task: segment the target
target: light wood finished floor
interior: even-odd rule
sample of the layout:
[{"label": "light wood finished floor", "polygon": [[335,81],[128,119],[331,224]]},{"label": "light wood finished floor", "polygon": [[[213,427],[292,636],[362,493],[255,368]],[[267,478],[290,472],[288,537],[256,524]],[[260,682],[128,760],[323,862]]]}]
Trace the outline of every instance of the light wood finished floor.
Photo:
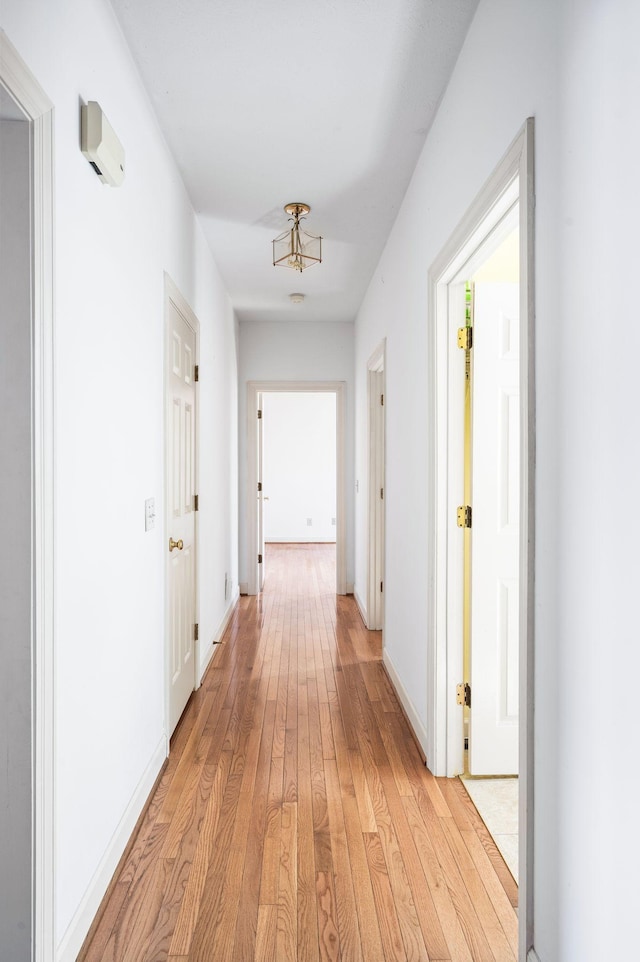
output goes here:
[{"label": "light wood finished floor", "polygon": [[243,598],[200,690],[194,695],[173,737],[168,763],[81,955],[82,962],[420,962],[504,962],[517,959],[517,887],[463,787],[455,780],[435,779],[422,763],[381,662],[381,634],[365,631],[353,599],[334,596],[334,547],[321,545],[268,546],[266,587],[260,598]]}]

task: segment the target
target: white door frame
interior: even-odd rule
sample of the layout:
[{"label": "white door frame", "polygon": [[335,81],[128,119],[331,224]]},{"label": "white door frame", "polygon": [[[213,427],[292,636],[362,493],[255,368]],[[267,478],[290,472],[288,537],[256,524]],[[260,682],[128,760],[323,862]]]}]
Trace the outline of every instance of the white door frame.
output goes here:
[{"label": "white door frame", "polygon": [[259,582],[258,563],[258,526],[257,493],[258,475],[257,452],[257,423],[258,395],[262,393],[334,393],[336,399],[336,594],[347,594],[346,575],[345,465],[345,381],[248,381],[247,386],[247,536],[248,554],[247,558],[248,578],[247,591],[249,595],[257,595]]},{"label": "white door frame", "polygon": [[20,106],[31,126],[32,158],[32,267],[33,273],[32,350],[33,531],[25,535],[33,539],[33,656],[32,672],[34,681],[32,715],[35,756],[34,761],[34,941],[36,962],[52,962],[55,953],[54,906],[54,777],[55,773],[54,688],[54,474],[54,393],[53,334],[54,312],[53,285],[53,105],[9,41],[4,31],[0,30],[0,80]]},{"label": "white door frame", "polygon": [[462,542],[455,524],[455,507],[461,503],[462,445],[451,441],[457,423],[462,433],[462,392],[456,390],[464,359],[452,340],[448,314],[449,286],[464,265],[473,259],[514,202],[519,202],[520,232],[521,455],[520,474],[520,528],[522,549],[520,555],[520,649],[519,722],[520,788],[519,828],[520,842],[520,913],[519,917],[520,961],[524,960],[533,944],[533,847],[534,539],[535,388],[534,365],[534,120],[529,118],[429,271],[429,382],[431,390],[428,432],[430,451],[429,468],[431,550],[429,561],[428,597],[432,618],[429,626],[428,699],[430,710],[427,755],[435,774],[451,776],[459,772],[463,742],[462,711],[455,703],[455,685],[462,680]]},{"label": "white door frame", "polygon": [[53,962],[56,948],[54,911],[55,895],[54,801],[55,797],[55,699],[54,570],[54,403],[53,180],[54,163],[53,144],[54,121],[53,105],[4,33],[0,28],[0,80],[21,108],[31,127],[32,173],[32,371],[33,529],[24,536],[33,540],[32,572],[33,582],[32,601],[33,623],[32,671],[33,683],[32,724],[34,750],[34,888],[33,933],[35,962]]},{"label": "white door frame", "polygon": [[[171,533],[170,526],[170,508],[167,495],[169,490],[168,437],[171,421],[170,375],[171,367],[171,350],[170,307],[172,303],[195,333],[195,364],[199,366],[200,346],[200,325],[197,317],[169,275],[164,272],[164,320],[165,342],[164,370],[164,534],[162,543],[165,556],[164,568],[165,590],[164,620],[165,654],[165,716],[164,727],[166,739],[166,752],[168,757],[170,744],[170,693],[171,663],[170,656],[171,632],[169,579],[170,575],[170,555],[167,547]],[[194,514],[194,543],[193,547],[194,569],[194,621],[199,624],[199,515],[197,510]],[[194,385],[194,483],[195,493],[199,492],[199,400],[198,381]],[[200,643],[197,638],[194,642],[194,670],[193,691],[200,686]]]},{"label": "white door frame", "polygon": [[372,630],[381,630],[384,626],[384,600],[379,588],[379,581],[384,579],[384,535],[385,501],[379,491],[385,484],[385,409],[379,397],[385,393],[386,338],[384,339],[370,357],[367,366],[368,418],[368,567],[367,590],[367,627]]}]

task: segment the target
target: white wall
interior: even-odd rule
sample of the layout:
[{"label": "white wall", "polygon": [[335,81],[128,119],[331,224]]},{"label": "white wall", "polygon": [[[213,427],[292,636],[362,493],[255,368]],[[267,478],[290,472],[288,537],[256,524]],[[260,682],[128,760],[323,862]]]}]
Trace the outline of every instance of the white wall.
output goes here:
[{"label": "white wall", "polygon": [[264,540],[277,542],[334,542],[336,538],[336,400],[335,394],[267,393],[263,396],[262,411],[263,448]]},{"label": "white wall", "polygon": [[[640,93],[640,65],[634,49],[640,28],[640,5],[627,0],[482,0],[356,325],[357,476],[366,477],[366,360],[383,336],[387,336],[387,558],[385,588],[387,650],[421,720],[427,721],[427,549],[434,532],[428,531],[427,506],[434,493],[424,488],[427,465],[428,386],[426,382],[427,270],[529,114],[536,117],[536,368],[537,454],[536,501],[535,943],[540,962],[593,962],[602,958],[632,958],[637,951],[638,836],[634,829],[640,785],[635,760],[636,699],[625,694],[626,682],[640,674],[636,591],[640,575],[636,522],[624,517],[624,505],[635,503],[638,461],[636,436],[638,325],[625,323],[634,311],[633,283],[640,257],[637,217],[638,97]],[[365,588],[366,492],[361,485],[356,518],[356,588]]]},{"label": "white wall", "polygon": [[345,401],[346,417],[345,446],[346,450],[345,465],[347,586],[353,585],[354,564],[353,541],[354,482],[353,469],[354,431],[354,391],[353,370],[354,328],[352,323],[261,322],[241,321],[239,327],[239,377],[238,381],[239,419],[239,507],[240,525],[239,546],[240,568],[239,582],[248,582],[246,513],[247,497],[246,405],[247,397],[247,381],[346,381]]},{"label": "white wall", "polygon": [[[56,934],[68,959],[74,958],[139,807],[161,763],[165,748],[164,711],[163,348],[163,271],[167,271],[197,315],[201,325],[200,598],[200,636],[208,646],[225,616],[224,573],[236,588],[236,426],[235,333],[233,313],[176,168],[163,141],[110,6],[103,0],[4,0],[1,25],[55,105],[55,276],[56,642]],[[118,190],[102,185],[79,150],[79,104],[89,99],[98,99],[126,150],[125,184]],[[157,528],[144,532],[144,500],[156,497]]]},{"label": "white wall", "polygon": [[31,669],[31,540],[28,535],[31,524],[31,383],[28,373],[31,364],[29,182],[29,124],[18,121],[0,121],[0,328],[0,531],[3,539],[0,554],[0,648],[2,660],[0,671],[0,865],[7,869],[0,873],[0,944],[3,956],[18,962],[31,960],[32,922],[32,834],[31,815],[33,800],[32,772]]}]

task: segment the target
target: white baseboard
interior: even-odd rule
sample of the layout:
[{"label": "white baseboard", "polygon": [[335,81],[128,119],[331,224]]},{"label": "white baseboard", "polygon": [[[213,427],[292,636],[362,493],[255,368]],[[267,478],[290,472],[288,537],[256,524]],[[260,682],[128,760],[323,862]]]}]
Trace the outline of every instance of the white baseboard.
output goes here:
[{"label": "white baseboard", "polygon": [[242,582],[240,583],[239,584],[239,594],[242,595],[248,595],[248,583],[246,582]]},{"label": "white baseboard", "polygon": [[200,673],[198,685],[201,685],[207,670],[218,648],[218,646],[214,640],[202,655],[200,666]]},{"label": "white baseboard", "polygon": [[365,627],[368,628],[368,621],[367,610],[365,605],[356,589],[354,588],[353,594],[362,619]]},{"label": "white baseboard", "polygon": [[227,627],[235,610],[240,595],[240,591],[236,590],[226,610],[222,620],[217,630],[214,635],[212,642],[206,650],[201,654],[200,675],[200,683],[217,649],[217,645],[221,642]]},{"label": "white baseboard", "polygon": [[541,962],[534,948],[531,948],[527,955],[527,962]]},{"label": "white baseboard", "polygon": [[383,650],[383,663],[386,669],[394,687],[398,698],[411,725],[415,736],[419,743],[426,758],[427,754],[427,733],[425,728],[420,720],[415,708],[409,697],[403,684],[386,650]]},{"label": "white baseboard", "polygon": [[58,947],[56,955],[57,962],[75,962],[79,952],[95,917],[123,853],[129,841],[141,813],[167,756],[167,738],[163,735],[137,786],[78,907]]},{"label": "white baseboard", "polygon": [[217,644],[221,642],[238,602],[240,594],[239,587],[234,593],[230,601],[224,616],[214,636],[214,644]]}]

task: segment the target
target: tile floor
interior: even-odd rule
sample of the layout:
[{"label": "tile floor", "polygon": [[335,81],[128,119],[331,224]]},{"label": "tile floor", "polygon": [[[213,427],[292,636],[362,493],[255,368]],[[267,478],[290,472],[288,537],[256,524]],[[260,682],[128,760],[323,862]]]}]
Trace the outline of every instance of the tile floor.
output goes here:
[{"label": "tile floor", "polygon": [[518,778],[475,779],[462,776],[461,780],[502,855],[516,882],[518,881]]}]

